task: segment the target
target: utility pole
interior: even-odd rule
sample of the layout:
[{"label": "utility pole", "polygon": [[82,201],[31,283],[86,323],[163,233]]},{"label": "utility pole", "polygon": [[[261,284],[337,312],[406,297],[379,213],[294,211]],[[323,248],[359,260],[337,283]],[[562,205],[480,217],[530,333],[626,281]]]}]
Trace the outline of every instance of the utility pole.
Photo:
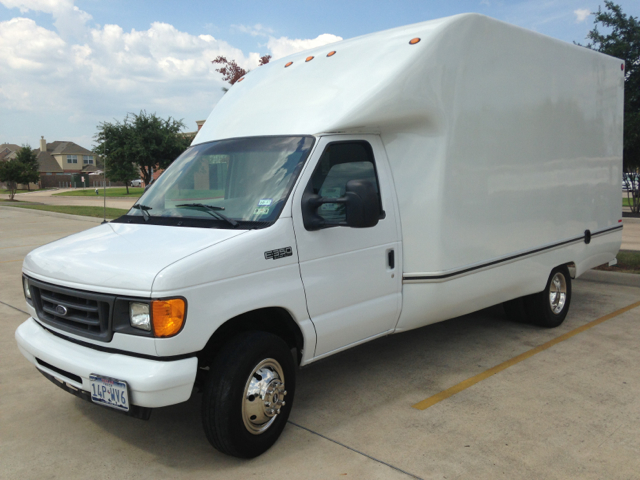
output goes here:
[{"label": "utility pole", "polygon": [[103,183],[103,220],[102,224],[107,223],[106,218],[106,168],[107,160],[105,156],[104,160]]}]

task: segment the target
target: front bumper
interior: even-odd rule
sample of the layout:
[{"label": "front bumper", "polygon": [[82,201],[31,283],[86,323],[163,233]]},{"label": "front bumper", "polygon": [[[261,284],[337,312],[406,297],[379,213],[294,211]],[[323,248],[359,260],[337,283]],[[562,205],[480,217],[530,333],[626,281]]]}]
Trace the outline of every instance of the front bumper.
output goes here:
[{"label": "front bumper", "polygon": [[[129,386],[130,402],[134,405],[151,408],[161,407],[183,402],[189,399],[194,385],[197,371],[197,357],[171,361],[153,360],[126,355],[103,352],[69,342],[52,334],[40,326],[32,317],[16,329],[15,337],[21,352],[39,370],[82,391],[90,392],[90,374],[97,374],[126,381]],[[75,378],[69,378],[59,371],[71,373]],[[43,363],[55,368],[51,369]]]}]

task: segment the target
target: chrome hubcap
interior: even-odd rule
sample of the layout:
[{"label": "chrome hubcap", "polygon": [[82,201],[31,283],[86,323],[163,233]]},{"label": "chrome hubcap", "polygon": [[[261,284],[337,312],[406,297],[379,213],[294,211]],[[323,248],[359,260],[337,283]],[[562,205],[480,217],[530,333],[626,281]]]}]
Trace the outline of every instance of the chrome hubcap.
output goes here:
[{"label": "chrome hubcap", "polygon": [[566,280],[563,274],[559,272],[554,275],[550,284],[549,299],[551,309],[554,314],[559,314],[563,310],[566,300],[566,295],[567,289]]},{"label": "chrome hubcap", "polygon": [[247,381],[243,397],[242,414],[244,425],[251,434],[258,435],[264,432],[270,427],[285,404],[284,398],[286,395],[284,374],[279,363],[273,359],[264,359],[253,370]]}]

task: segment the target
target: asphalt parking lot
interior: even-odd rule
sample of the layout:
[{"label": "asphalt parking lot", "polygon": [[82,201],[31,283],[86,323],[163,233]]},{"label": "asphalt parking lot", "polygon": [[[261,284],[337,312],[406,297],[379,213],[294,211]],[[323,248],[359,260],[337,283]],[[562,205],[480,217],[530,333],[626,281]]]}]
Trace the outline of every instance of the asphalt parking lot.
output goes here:
[{"label": "asphalt parking lot", "polygon": [[[387,337],[302,368],[290,423],[275,446],[259,458],[248,461],[223,456],[210,447],[200,425],[200,396],[194,393],[187,403],[155,410],[146,423],[76,399],[47,381],[18,351],[12,333],[26,318],[20,279],[22,258],[35,247],[96,225],[100,220],[48,215],[41,212],[0,207],[0,321],[6,333],[0,339],[0,478],[14,479],[76,478],[135,479],[194,478],[300,478],[567,479],[638,479],[640,473],[640,287],[575,280],[571,310],[562,327],[550,330],[508,322],[500,306],[403,334]],[[426,401],[459,384],[459,393]],[[517,357],[540,346],[548,347],[527,358]],[[560,337],[588,325],[574,336]]]}]

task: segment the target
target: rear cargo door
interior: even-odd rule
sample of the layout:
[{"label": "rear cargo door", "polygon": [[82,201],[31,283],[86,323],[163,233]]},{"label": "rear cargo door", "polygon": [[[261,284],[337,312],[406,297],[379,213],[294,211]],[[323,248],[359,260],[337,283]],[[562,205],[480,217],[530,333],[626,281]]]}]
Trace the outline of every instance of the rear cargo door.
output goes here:
[{"label": "rear cargo door", "polygon": [[[401,267],[400,234],[394,190],[384,149],[378,136],[358,136],[332,135],[320,139],[296,189],[293,201],[293,216],[301,273],[307,300],[308,310],[317,332],[316,356],[322,356],[354,344],[388,332],[394,328],[399,315],[401,304]],[[355,228],[339,226],[310,231],[305,229],[302,214],[302,197],[306,188],[311,187],[315,193],[325,198],[343,197],[347,180],[370,180],[379,192],[382,210],[378,225],[368,228]],[[344,206],[330,203],[321,206],[317,213],[328,220],[345,221]]]}]

